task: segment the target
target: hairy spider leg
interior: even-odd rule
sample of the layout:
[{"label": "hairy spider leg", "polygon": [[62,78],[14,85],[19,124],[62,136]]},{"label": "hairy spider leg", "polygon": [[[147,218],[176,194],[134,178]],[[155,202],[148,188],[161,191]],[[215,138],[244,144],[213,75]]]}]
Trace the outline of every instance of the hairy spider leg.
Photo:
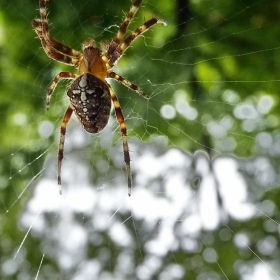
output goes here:
[{"label": "hairy spider leg", "polygon": [[59,144],[58,161],[58,175],[57,173],[58,184],[60,187],[60,195],[61,193],[61,169],[63,157],[64,147],[65,138],[66,130],[67,123],[68,123],[70,119],[73,112],[73,110],[71,107],[71,105],[69,105],[63,119],[60,130],[60,140]]},{"label": "hairy spider leg", "polygon": [[77,66],[79,62],[80,56],[81,58],[81,53],[55,40],[50,37],[48,24],[46,4],[49,0],[39,0],[39,6],[40,14],[41,18],[32,20],[32,25],[41,41],[44,50],[47,55],[51,58],[58,61],[68,65]]},{"label": "hairy spider leg", "polygon": [[143,0],[136,0],[132,5],[123,22],[119,28],[117,34],[113,40],[111,40],[116,44],[112,44],[112,42],[111,41],[110,47],[111,45],[111,44],[116,46],[117,47],[120,43],[124,36],[130,23],[138,9],[142,1]]},{"label": "hairy spider leg", "polygon": [[39,9],[41,17],[41,22],[43,35],[47,44],[54,48],[56,50],[66,55],[73,57],[78,57],[81,55],[80,52],[73,49],[57,41],[50,38],[49,31],[49,26],[47,17],[47,13],[46,4],[48,1],[49,0],[40,0],[39,3]]},{"label": "hairy spider leg", "polygon": [[157,24],[162,24],[166,25],[166,24],[163,20],[155,18],[152,18],[139,27],[126,38],[120,45],[121,55],[123,55],[123,54],[134,40],[142,34],[144,33]]},{"label": "hairy spider leg", "polygon": [[51,96],[55,89],[58,83],[61,79],[74,79],[78,77],[80,75],[69,72],[60,72],[60,73],[56,75],[48,89],[46,96],[46,109],[49,110],[50,104]]},{"label": "hairy spider leg", "polygon": [[166,23],[162,20],[156,18],[152,18],[139,27],[133,32],[121,43],[116,47],[113,53],[109,53],[110,47],[108,50],[106,54],[102,57],[106,64],[108,70],[113,67],[116,63],[129,47],[134,40],[142,34],[144,33],[157,24],[162,24],[166,25]]},{"label": "hairy spider leg", "polygon": [[[43,31],[41,23],[41,19],[35,19],[32,21],[32,25],[41,42],[43,48],[48,57],[52,59],[68,65],[74,66],[76,67],[79,61],[80,60],[76,57],[70,56],[69,54],[65,54],[60,50],[55,49],[53,45],[55,44],[53,44],[49,45],[49,41],[46,40],[46,37],[43,33]],[[57,47],[60,43],[53,39],[49,39],[53,42],[56,42]]]},{"label": "hairy spider leg", "polygon": [[[65,114],[61,125],[60,132],[59,150],[58,153],[58,165],[57,176],[58,184],[60,187],[60,195],[62,191],[61,188],[61,172],[63,156],[65,139],[66,129],[67,124],[69,121],[73,112],[73,110],[70,104]],[[49,88],[46,97],[46,106],[47,110],[49,109],[51,96],[54,91],[56,86],[61,79],[74,79],[78,77],[80,75],[69,72],[60,72],[60,73],[56,75],[52,82],[52,83]]]},{"label": "hairy spider leg", "polygon": [[[109,53],[110,47],[108,51],[108,52],[101,56],[103,60],[106,64],[106,66],[108,70],[112,68],[118,60],[124,53],[135,39],[155,25],[158,24],[165,24],[165,22],[159,19],[153,18],[146,22],[138,28],[132,33],[115,49],[114,53]],[[135,91],[141,96],[146,99],[150,98],[143,92],[139,89],[139,87],[132,83],[128,81],[121,76],[112,71],[113,72],[108,72],[107,78],[112,78],[120,82],[127,87],[128,87]],[[139,5],[142,2],[140,1]]]},{"label": "hairy spider leg", "polygon": [[124,78],[120,75],[112,71],[110,73],[109,71],[107,77],[110,78],[114,79],[121,83],[125,86],[135,91],[141,96],[146,99],[150,99],[148,98],[150,97],[143,92],[142,92],[138,86],[130,82]]},{"label": "hairy spider leg", "polygon": [[107,83],[108,88],[109,88],[111,99],[112,99],[116,115],[116,117],[121,129],[123,143],[124,159],[126,166],[127,173],[128,189],[128,194],[130,197],[131,193],[132,183],[132,179],[130,163],[130,157],[128,144],[127,137],[127,130],[124,118],[118,99],[110,85]]}]

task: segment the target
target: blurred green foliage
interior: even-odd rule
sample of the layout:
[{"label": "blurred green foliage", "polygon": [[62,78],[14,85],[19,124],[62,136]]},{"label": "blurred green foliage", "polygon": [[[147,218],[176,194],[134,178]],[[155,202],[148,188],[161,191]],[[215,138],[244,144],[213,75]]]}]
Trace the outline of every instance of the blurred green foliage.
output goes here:
[{"label": "blurred green foliage", "polygon": [[[240,167],[249,186],[258,186],[254,171],[247,171],[245,162],[261,156],[269,161],[277,177],[279,173],[279,74],[280,2],[275,0],[259,1],[218,1],[211,0],[185,1],[188,11],[180,23],[177,16],[185,6],[178,6],[180,1],[168,0],[147,0],[137,14],[136,20],[131,25],[130,31],[137,27],[146,19],[156,16],[166,20],[167,26],[157,26],[138,39],[119,62],[116,71],[142,88],[151,97],[148,102],[117,83],[112,83],[127,118],[129,136],[148,142],[159,136],[167,137],[169,146],[180,148],[185,152],[206,151],[212,157],[220,155],[235,155],[245,160]],[[0,4],[0,116],[1,123],[0,140],[0,187],[1,193],[0,212],[0,265],[13,257],[24,235],[17,227],[19,215],[23,208],[25,200],[31,193],[24,188],[35,181],[43,170],[47,154],[55,155],[60,122],[67,106],[65,91],[66,83],[61,83],[54,94],[49,112],[45,112],[45,93],[53,77],[60,71],[73,71],[72,68],[50,60],[41,47],[40,41],[31,27],[31,19],[39,17],[38,1],[3,0]],[[61,1],[50,1],[48,6],[51,36],[78,50],[85,39],[92,37],[98,42],[112,38],[130,5],[129,0],[111,1]],[[6,275],[0,270],[1,279],[30,279],[36,275],[42,255],[40,248],[44,247],[44,241],[30,236],[25,243],[25,262],[14,274]],[[239,279],[234,264],[241,256],[233,241],[227,247],[218,237],[223,227],[211,233],[203,231],[201,238],[213,235],[215,241],[212,245],[221,257],[218,264],[223,268],[228,279]],[[234,231],[251,233],[252,249],[256,250],[256,243],[268,234],[261,229],[267,217],[260,217],[244,223],[230,219],[227,227]],[[72,279],[69,271],[64,278],[60,274],[58,262],[49,253],[44,262],[45,266],[42,273],[46,279]],[[257,199],[274,201],[276,209],[271,219],[279,218],[279,183],[275,179],[270,190],[260,190]],[[200,254],[188,254],[180,249],[166,258],[186,267]],[[102,181],[102,175],[96,166],[97,159],[92,158],[90,152],[94,144],[90,144],[83,149],[86,161],[90,164],[95,175],[92,181]],[[57,129],[50,135],[44,138],[40,132],[40,126],[47,120]],[[110,271],[117,260],[118,249],[109,244],[112,263],[105,265],[104,270]],[[260,133],[266,133],[272,138],[272,144],[267,146],[258,141]],[[191,269],[183,279],[196,279],[200,269]],[[280,259],[279,252],[273,256],[260,255],[261,259],[267,261]],[[214,271],[223,278],[220,268],[211,263],[203,263]],[[94,247],[89,247],[88,258],[99,258]],[[135,263],[140,263],[143,256],[139,256],[137,247],[133,249]],[[162,113],[164,109],[173,108],[175,115],[169,118]],[[108,172],[108,181],[115,176],[124,176],[121,167],[115,174]],[[145,236],[138,233],[139,240],[134,240],[134,244],[144,244]],[[99,157],[113,164],[113,159],[101,152]],[[244,262],[254,260],[254,255],[243,257]],[[115,143],[120,140],[120,134],[116,132]],[[109,239],[105,230],[99,234]],[[136,229],[141,228],[141,221],[137,221]],[[256,199],[251,187],[251,200]],[[279,239],[277,232],[272,232],[273,237]],[[134,232],[134,225],[130,225],[130,231]],[[150,279],[160,279],[155,275]]]}]

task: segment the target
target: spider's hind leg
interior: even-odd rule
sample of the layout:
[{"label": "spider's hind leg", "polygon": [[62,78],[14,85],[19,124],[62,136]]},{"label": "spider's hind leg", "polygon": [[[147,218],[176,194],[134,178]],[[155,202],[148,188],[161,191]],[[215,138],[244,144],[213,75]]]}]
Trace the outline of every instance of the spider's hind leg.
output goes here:
[{"label": "spider's hind leg", "polygon": [[58,184],[60,187],[60,194],[61,192],[61,170],[63,157],[64,149],[65,136],[66,132],[66,127],[70,119],[73,112],[73,110],[70,105],[69,106],[65,114],[61,125],[60,132],[60,138],[58,156],[58,169],[57,173]]},{"label": "spider's hind leg", "polygon": [[125,122],[124,118],[118,99],[110,85],[106,83],[110,91],[110,95],[115,109],[117,121],[119,122],[120,128],[121,130],[123,143],[124,159],[126,166],[127,173],[128,189],[128,194],[130,197],[131,193],[132,183],[132,179],[130,161],[130,157],[128,144],[127,137],[127,131]]}]

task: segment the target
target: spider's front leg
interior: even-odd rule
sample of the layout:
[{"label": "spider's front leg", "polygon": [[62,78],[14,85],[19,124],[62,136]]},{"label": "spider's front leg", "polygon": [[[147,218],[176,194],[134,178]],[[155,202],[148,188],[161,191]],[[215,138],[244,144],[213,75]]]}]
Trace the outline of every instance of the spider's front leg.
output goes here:
[{"label": "spider's front leg", "polygon": [[[144,33],[157,24],[161,24],[166,25],[166,22],[160,19],[154,18],[152,18],[139,27],[126,38],[125,38],[122,43],[121,41],[117,46],[115,41],[113,40],[109,45],[107,53],[103,55],[103,59],[106,63],[107,68],[108,70],[112,68],[122,56],[129,47],[134,40]],[[113,47],[109,46],[113,44]]]},{"label": "spider's front leg", "polygon": [[68,65],[77,66],[81,57],[81,53],[55,40],[50,37],[49,29],[49,25],[47,17],[47,13],[46,4],[49,0],[39,0],[39,4],[40,18],[32,20],[32,26],[38,36],[41,40],[42,46],[45,52],[50,58],[60,62]]},{"label": "spider's front leg", "polygon": [[121,41],[125,35],[128,27],[130,23],[138,9],[142,1],[143,0],[136,0],[132,5],[126,17],[123,22],[119,28],[119,29],[116,36],[115,37],[111,42],[108,50],[108,54],[109,56],[113,53],[114,53],[116,49],[119,45]]}]

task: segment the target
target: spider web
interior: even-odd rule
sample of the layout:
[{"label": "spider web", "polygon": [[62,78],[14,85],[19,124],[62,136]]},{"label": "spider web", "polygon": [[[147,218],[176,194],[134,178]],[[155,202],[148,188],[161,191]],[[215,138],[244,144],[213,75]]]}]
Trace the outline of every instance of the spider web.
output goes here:
[{"label": "spider web", "polygon": [[[127,197],[127,186],[120,131],[113,112],[107,127],[99,135],[90,135],[84,132],[74,116],[67,127],[65,154],[62,169],[63,193],[60,197],[56,182],[57,152],[60,123],[68,103],[65,93],[66,82],[61,83],[54,94],[49,112],[45,112],[45,92],[53,77],[60,71],[74,70],[48,59],[31,29],[30,21],[39,15],[37,1],[31,4],[24,1],[0,4],[1,88],[1,157],[0,168],[1,206],[0,272],[3,279],[215,279],[279,279],[279,152],[278,74],[279,32],[279,3],[272,1],[228,1],[222,4],[215,1],[176,1],[144,1],[129,30],[134,30],[146,19],[156,16],[165,19],[169,25],[155,27],[136,40],[114,70],[139,86],[151,99],[147,101],[117,83],[111,83],[119,99],[127,124],[133,175],[132,197]],[[130,5],[130,0],[102,2],[88,0],[77,3],[73,1],[51,1],[48,7],[52,37],[78,50],[84,39],[92,37],[98,42],[112,38]]]}]

